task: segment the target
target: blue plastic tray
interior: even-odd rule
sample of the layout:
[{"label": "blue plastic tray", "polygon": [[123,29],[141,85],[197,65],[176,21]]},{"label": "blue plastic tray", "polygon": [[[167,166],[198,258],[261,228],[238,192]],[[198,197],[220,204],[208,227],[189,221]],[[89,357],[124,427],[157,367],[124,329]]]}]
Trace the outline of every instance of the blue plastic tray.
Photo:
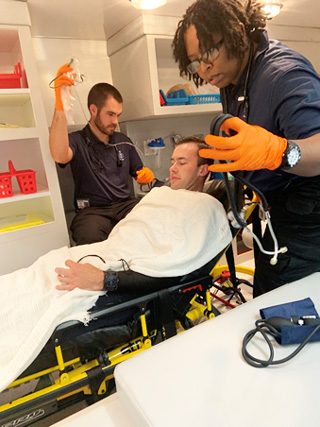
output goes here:
[{"label": "blue plastic tray", "polygon": [[198,94],[196,95],[189,95],[189,104],[199,104],[216,103],[220,103],[220,94]]},{"label": "blue plastic tray", "polygon": [[164,101],[166,106],[175,105],[184,105],[188,103],[189,99],[184,89],[180,89],[182,90],[175,91],[167,95],[169,96],[167,97],[161,89],[160,93]]},{"label": "blue plastic tray", "polygon": [[180,90],[169,93],[167,97],[161,89],[160,93],[164,101],[166,106],[175,105],[201,104],[216,103],[220,103],[220,94],[207,94],[187,95],[185,89]]}]

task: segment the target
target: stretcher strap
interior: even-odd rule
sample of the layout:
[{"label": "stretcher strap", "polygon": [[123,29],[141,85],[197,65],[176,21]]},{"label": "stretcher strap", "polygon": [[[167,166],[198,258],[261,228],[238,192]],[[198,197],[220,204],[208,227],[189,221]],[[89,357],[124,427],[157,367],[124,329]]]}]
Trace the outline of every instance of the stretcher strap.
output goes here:
[{"label": "stretcher strap", "polygon": [[235,289],[237,287],[237,283],[236,272],[234,257],[233,248],[231,244],[226,251],[225,255],[226,257],[227,262],[230,274],[230,279]]},{"label": "stretcher strap", "polygon": [[98,391],[101,385],[101,384],[105,379],[105,375],[101,367],[97,366],[87,371],[87,375],[90,389],[95,400],[96,400],[98,395]]},{"label": "stretcher strap", "polygon": [[174,313],[172,305],[172,300],[171,300],[169,291],[166,288],[158,292],[159,298],[160,308],[159,306],[160,323],[163,329],[163,333],[165,336],[165,340],[177,334],[174,318]]}]

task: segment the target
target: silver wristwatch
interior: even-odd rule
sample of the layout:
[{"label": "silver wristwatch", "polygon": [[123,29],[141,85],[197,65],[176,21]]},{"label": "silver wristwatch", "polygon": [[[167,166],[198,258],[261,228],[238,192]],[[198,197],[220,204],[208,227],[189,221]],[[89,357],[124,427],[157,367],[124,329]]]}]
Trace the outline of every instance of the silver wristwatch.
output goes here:
[{"label": "silver wristwatch", "polygon": [[295,142],[288,140],[286,149],[283,154],[282,161],[281,166],[280,164],[280,169],[285,170],[292,168],[297,165],[301,158],[301,152],[299,147]]}]

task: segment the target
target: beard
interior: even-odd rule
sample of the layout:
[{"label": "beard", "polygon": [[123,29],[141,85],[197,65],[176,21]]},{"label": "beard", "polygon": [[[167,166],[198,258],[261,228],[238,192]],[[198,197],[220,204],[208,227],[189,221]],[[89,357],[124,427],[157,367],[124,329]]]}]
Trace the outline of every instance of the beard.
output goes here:
[{"label": "beard", "polygon": [[109,136],[113,135],[113,134],[115,131],[115,126],[113,125],[104,126],[102,123],[100,116],[100,113],[98,113],[94,120],[94,124],[97,129],[103,134]]}]

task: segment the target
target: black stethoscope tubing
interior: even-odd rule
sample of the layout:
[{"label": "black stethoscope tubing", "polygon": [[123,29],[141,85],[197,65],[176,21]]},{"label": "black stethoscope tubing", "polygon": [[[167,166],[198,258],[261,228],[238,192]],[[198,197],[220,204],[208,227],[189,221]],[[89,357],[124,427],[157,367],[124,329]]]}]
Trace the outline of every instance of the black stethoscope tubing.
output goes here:
[{"label": "black stethoscope tubing", "polygon": [[[253,58],[253,45],[251,44],[250,48],[248,65],[247,67],[244,86],[243,93],[243,95],[239,96],[237,100],[238,104],[236,116],[239,117],[243,120],[246,122],[248,121],[249,109],[249,105],[248,86],[251,70]],[[229,113],[228,110],[228,103],[227,99],[224,88],[221,92],[222,97],[223,101],[223,112],[227,114]],[[243,107],[243,112],[241,116],[241,118],[240,116],[240,112],[242,105]]]},{"label": "black stethoscope tubing", "polygon": [[[80,132],[84,138],[86,144],[88,148],[88,152],[91,160],[94,165],[95,165],[96,169],[94,169],[95,173],[103,170],[104,166],[100,159],[99,160],[99,155],[94,145],[88,136],[84,129]],[[117,161],[117,166],[120,167],[122,166],[123,158],[122,160],[122,155],[116,145],[110,145],[110,149],[112,147],[115,149]],[[90,152],[92,148],[95,155],[95,157],[91,156]]]}]

